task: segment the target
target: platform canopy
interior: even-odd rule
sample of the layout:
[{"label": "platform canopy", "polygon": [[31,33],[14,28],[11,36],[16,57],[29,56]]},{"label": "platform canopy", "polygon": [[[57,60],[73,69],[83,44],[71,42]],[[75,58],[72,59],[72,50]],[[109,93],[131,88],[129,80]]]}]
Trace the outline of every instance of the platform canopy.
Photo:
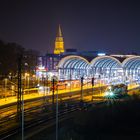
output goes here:
[{"label": "platform canopy", "polygon": [[91,61],[90,66],[92,70],[93,68],[95,74],[97,71],[101,74],[105,74],[104,73],[109,71],[122,69],[122,66],[120,61],[113,57],[109,56],[100,56],[95,58]]},{"label": "platform canopy", "polygon": [[89,63],[86,59],[80,56],[70,55],[72,56],[67,56],[61,59],[61,60],[58,65],[59,74],[60,76],[60,80],[61,78],[64,79],[78,79],[83,76],[83,77],[87,77],[88,73]]},{"label": "platform canopy", "polygon": [[80,79],[80,77],[89,78],[96,77],[94,78],[100,79],[100,78],[107,82],[113,81],[117,82],[118,81],[122,82],[122,80],[125,81],[125,78],[129,77],[129,80],[131,76],[133,79],[137,79],[137,77],[140,77],[140,56],[131,56],[127,58],[121,63],[117,58],[110,56],[100,56],[93,58],[91,62],[89,62],[84,58],[80,56],[72,55],[69,56],[67,56],[61,59],[58,65],[59,75],[65,79]]},{"label": "platform canopy", "polygon": [[77,56],[73,55],[71,56],[67,56],[61,59],[61,60],[58,65],[58,68],[69,68],[74,69],[74,68],[78,69],[83,68],[84,69],[88,67],[89,66],[89,62],[84,58],[80,56]]},{"label": "platform canopy", "polygon": [[116,68],[121,68],[121,64],[120,61],[113,57],[109,56],[101,56],[94,58],[91,62],[91,64],[90,62],[91,67],[96,67],[99,68],[97,67],[106,68],[113,68],[111,67]]},{"label": "platform canopy", "polygon": [[136,81],[140,82],[140,56],[133,56],[131,57],[130,57],[124,60],[122,64],[123,69],[125,73],[127,80],[132,81]]},{"label": "platform canopy", "polygon": [[133,56],[131,57],[130,57],[124,60],[122,64],[123,68],[126,70],[135,70],[140,68],[140,56]]}]

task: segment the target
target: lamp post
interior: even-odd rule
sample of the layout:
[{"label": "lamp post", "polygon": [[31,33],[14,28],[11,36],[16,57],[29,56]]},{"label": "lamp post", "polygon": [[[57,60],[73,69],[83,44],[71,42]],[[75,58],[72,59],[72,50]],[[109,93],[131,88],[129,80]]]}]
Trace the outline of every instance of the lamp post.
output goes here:
[{"label": "lamp post", "polygon": [[43,77],[43,85],[44,89],[43,87],[44,99],[44,103],[46,109],[46,92],[45,81],[45,77]]},{"label": "lamp post", "polygon": [[95,80],[93,76],[92,79],[92,95],[93,93],[94,81]]},{"label": "lamp post", "polygon": [[29,89],[30,87],[29,88],[30,80],[29,82],[30,78],[29,76],[30,76],[28,73],[27,80],[28,93],[29,95]]},{"label": "lamp post", "polygon": [[22,140],[24,140],[24,97],[22,87],[22,73],[21,75],[22,69],[22,60],[23,56],[21,54],[18,58],[18,87],[17,102],[17,114],[18,120],[20,123],[21,127],[21,131],[22,135],[21,136]]},{"label": "lamp post", "polygon": [[[56,91],[57,89],[56,98],[56,140],[58,140],[58,88],[59,84],[56,84]],[[53,76],[52,79],[52,104],[54,108],[54,96],[55,86],[55,82],[59,81],[57,80],[59,79],[55,76]]]},{"label": "lamp post", "polygon": [[5,85],[4,83],[5,96],[5,100],[6,102],[6,97],[7,87],[7,83],[8,79],[6,77],[4,80]]},{"label": "lamp post", "polygon": [[50,76],[46,75],[46,94],[49,94],[50,87],[49,89],[48,82],[49,77]]},{"label": "lamp post", "polygon": [[36,77],[37,84],[39,87],[40,83],[40,78],[38,77]]},{"label": "lamp post", "polygon": [[54,90],[55,86],[54,88],[55,81],[53,76],[52,81],[52,104],[54,107]]},{"label": "lamp post", "polygon": [[72,82],[71,84],[72,77],[71,72],[71,67],[70,70],[70,94],[71,92],[71,86]]},{"label": "lamp post", "polygon": [[56,83],[57,84],[56,82],[58,81],[58,77],[56,77],[55,74],[52,78],[52,103],[54,107],[54,98],[55,86],[56,84],[56,88],[57,87]]},{"label": "lamp post", "polygon": [[58,87],[59,85],[57,83],[57,88],[56,101],[56,140],[58,140]]},{"label": "lamp post", "polygon": [[101,96],[101,75],[99,75],[99,84],[100,94]]},{"label": "lamp post", "polygon": [[30,77],[29,78],[30,74],[29,73],[25,73],[25,84],[23,85],[25,85],[24,89],[28,89],[28,94],[29,92],[29,87],[30,81],[29,83]]},{"label": "lamp post", "polygon": [[81,77],[81,101],[83,101],[83,83],[84,77]]}]

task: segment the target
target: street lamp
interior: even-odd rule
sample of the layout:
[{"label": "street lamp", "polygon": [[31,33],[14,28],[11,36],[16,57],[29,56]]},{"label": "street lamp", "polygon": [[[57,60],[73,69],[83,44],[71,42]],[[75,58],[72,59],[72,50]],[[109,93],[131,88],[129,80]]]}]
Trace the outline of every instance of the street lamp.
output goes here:
[{"label": "street lamp", "polygon": [[28,88],[28,94],[29,92],[29,82],[30,78],[29,80],[30,76],[29,78],[30,74],[29,73],[25,73],[25,87],[23,88]]},{"label": "street lamp", "polygon": [[[56,140],[58,140],[58,88],[59,84],[56,84],[56,91],[57,89],[56,98]],[[55,76],[53,76],[52,79],[52,104],[54,108],[54,98],[55,86],[55,82],[59,81],[57,80],[59,79]]]},{"label": "street lamp", "polygon": [[30,76],[29,78],[30,75],[28,73],[27,81],[28,93],[29,95],[29,90],[30,86],[29,88],[30,80]]},{"label": "street lamp", "polygon": [[101,75],[99,75],[99,84],[100,94],[101,96]]},{"label": "street lamp", "polygon": [[49,94],[50,93],[49,80],[49,75],[46,75],[46,93]]},{"label": "street lamp", "polygon": [[44,99],[45,109],[46,107],[46,90],[45,81],[45,77],[42,77],[43,82],[42,80],[43,84],[43,93]]},{"label": "street lamp", "polygon": [[52,79],[52,104],[54,107],[54,90],[55,86],[54,88],[55,83],[54,76]]},{"label": "street lamp", "polygon": [[56,101],[56,140],[58,140],[58,87],[59,85],[57,83],[57,88]]},{"label": "street lamp", "polygon": [[94,82],[95,78],[93,76],[92,79],[92,95],[93,93]]},{"label": "street lamp", "polygon": [[4,80],[4,84],[5,96],[5,100],[6,102],[6,98],[7,86],[8,79],[6,77]]},{"label": "street lamp", "polygon": [[56,82],[58,81],[58,77],[56,77],[55,74],[52,78],[52,103],[54,107],[54,96],[55,88],[55,84],[57,87],[56,83],[57,84]]},{"label": "street lamp", "polygon": [[70,70],[70,94],[71,92],[71,86],[72,82],[71,84],[72,77],[71,72],[71,67]]},{"label": "street lamp", "polygon": [[81,77],[81,101],[83,101],[83,83],[84,77]]},{"label": "street lamp", "polygon": [[22,58],[23,58],[21,54],[18,59],[18,87],[17,102],[17,112],[18,118],[21,123],[22,131],[22,140],[24,140],[24,97],[22,87],[22,77],[21,73],[22,69]]}]

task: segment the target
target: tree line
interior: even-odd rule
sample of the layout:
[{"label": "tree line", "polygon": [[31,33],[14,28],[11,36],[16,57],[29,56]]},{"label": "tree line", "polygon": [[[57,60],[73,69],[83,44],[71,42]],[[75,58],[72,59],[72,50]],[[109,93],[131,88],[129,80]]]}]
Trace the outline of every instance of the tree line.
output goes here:
[{"label": "tree line", "polygon": [[19,56],[23,55],[22,56],[22,69],[24,72],[28,72],[33,73],[35,72],[35,68],[37,64],[37,58],[39,54],[39,52],[34,50],[28,49],[23,48],[23,47],[16,43],[6,43],[1,40],[0,41],[0,78],[7,77],[8,75],[12,76],[16,76],[17,75],[18,67],[18,60]]}]

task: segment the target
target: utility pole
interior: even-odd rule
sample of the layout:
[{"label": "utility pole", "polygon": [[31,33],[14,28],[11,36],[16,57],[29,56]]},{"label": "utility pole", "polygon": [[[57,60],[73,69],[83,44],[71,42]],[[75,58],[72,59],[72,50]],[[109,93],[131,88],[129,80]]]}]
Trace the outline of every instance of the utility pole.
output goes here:
[{"label": "utility pole", "polygon": [[54,107],[54,97],[55,85],[54,87],[55,83],[55,80],[53,76],[52,83],[52,104]]},{"label": "utility pole", "polygon": [[84,77],[81,77],[81,101],[83,101],[83,81]]},{"label": "utility pole", "polygon": [[21,75],[22,71],[22,56],[21,54],[18,58],[18,87],[17,102],[17,118],[19,122],[20,127],[21,125],[22,140],[24,140],[24,98],[22,88],[22,73]]},{"label": "utility pole", "polygon": [[59,85],[57,83],[57,88],[56,101],[56,140],[58,140],[58,87]]},{"label": "utility pole", "polygon": [[72,79],[71,70],[70,68],[70,93],[71,91],[72,86],[71,88],[72,81],[71,83]]},{"label": "utility pole", "polygon": [[4,91],[5,95],[5,102],[6,100],[7,88],[7,84],[8,80],[6,77],[4,80],[4,89],[5,93]]},{"label": "utility pole", "polygon": [[43,88],[44,92],[44,103],[46,109],[46,103],[47,105],[46,100],[46,89],[45,84],[46,86],[45,77],[42,78],[43,82],[43,84],[44,90]]},{"label": "utility pole", "polygon": [[100,94],[100,96],[102,92],[101,81],[101,75],[99,75],[99,84]]},{"label": "utility pole", "polygon": [[21,121],[21,110],[22,108],[21,109],[22,104],[21,99],[22,101],[21,96],[22,92],[22,88],[21,75],[21,69],[22,65],[21,67],[22,60],[22,56],[19,56],[18,59],[18,88],[17,101],[17,115],[18,119],[17,117],[18,121]]},{"label": "utility pole", "polygon": [[[92,95],[93,93],[94,81],[95,80],[93,76],[92,79]],[[91,96],[93,97],[93,95]],[[94,98],[92,98],[92,99],[93,99]]]}]

